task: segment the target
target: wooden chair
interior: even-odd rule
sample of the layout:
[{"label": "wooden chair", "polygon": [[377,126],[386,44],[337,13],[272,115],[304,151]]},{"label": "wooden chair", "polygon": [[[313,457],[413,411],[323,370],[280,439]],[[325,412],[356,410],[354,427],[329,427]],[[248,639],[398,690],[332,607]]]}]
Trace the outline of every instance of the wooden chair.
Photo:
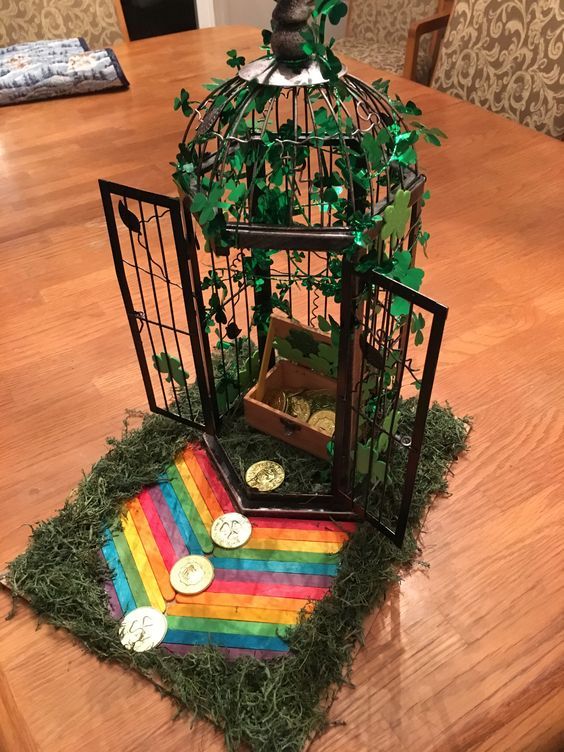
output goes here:
[{"label": "wooden chair", "polygon": [[0,0],[0,48],[14,44],[49,39],[59,39],[75,37],[83,37],[91,48],[107,47],[112,45],[117,41],[127,37],[122,17],[118,18],[118,12],[112,0],[74,0],[70,1],[54,0]]},{"label": "wooden chair", "polygon": [[445,31],[431,85],[435,88],[503,115],[520,123],[558,138],[564,138],[564,4],[561,0],[456,0],[450,19],[442,19]]},{"label": "wooden chair", "polygon": [[403,76],[412,80],[417,80],[417,70],[421,41],[428,34],[433,34],[430,44],[430,65],[431,77],[434,73],[441,40],[443,36],[454,4],[454,0],[439,0],[436,14],[412,23],[409,29],[408,34]]},{"label": "wooden chair", "polygon": [[[342,53],[380,69],[403,75],[408,69],[409,77],[428,85],[439,42],[430,33],[436,28],[431,24],[427,32],[425,24],[432,20],[445,13],[445,6],[451,4],[454,0],[350,0],[350,10],[346,37],[338,41],[335,48],[338,53]],[[406,62],[406,50],[410,52],[409,71]]]}]

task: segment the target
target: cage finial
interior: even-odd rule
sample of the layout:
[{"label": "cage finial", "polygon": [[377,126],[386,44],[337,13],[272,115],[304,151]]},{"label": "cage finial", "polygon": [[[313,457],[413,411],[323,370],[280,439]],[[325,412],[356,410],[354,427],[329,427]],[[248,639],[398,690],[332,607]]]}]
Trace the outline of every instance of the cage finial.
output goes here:
[{"label": "cage finial", "polygon": [[304,41],[302,33],[307,27],[311,15],[314,9],[314,0],[276,0],[277,3],[272,16],[272,24],[273,34],[271,42],[272,50],[278,60],[283,61],[296,61],[306,57],[302,48]]}]

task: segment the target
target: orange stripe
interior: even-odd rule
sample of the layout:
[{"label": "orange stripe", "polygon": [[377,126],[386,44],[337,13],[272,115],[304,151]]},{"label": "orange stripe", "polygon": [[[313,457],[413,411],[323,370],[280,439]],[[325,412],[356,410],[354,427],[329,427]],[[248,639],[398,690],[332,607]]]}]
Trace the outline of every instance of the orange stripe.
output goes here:
[{"label": "orange stripe", "polygon": [[152,570],[161,592],[165,600],[173,600],[175,596],[175,592],[170,583],[170,577],[145,515],[138,499],[129,506],[130,513],[144,548]]},{"label": "orange stripe", "polygon": [[167,615],[172,616],[215,619],[278,624],[296,624],[298,619],[298,613],[293,611],[286,611],[244,607],[202,605],[198,604],[170,605],[167,609]]},{"label": "orange stripe", "polygon": [[187,467],[207,506],[211,516],[215,520],[224,513],[211,487],[204,474],[202,469],[193,454],[191,447],[187,447],[183,455]]},{"label": "orange stripe", "polygon": [[192,476],[187,466],[183,456],[179,455],[175,461],[175,465],[195,509],[200,518],[203,525],[209,534],[214,520],[201,493]]},{"label": "orange stripe", "polygon": [[[284,528],[261,528],[253,527],[253,537],[257,539],[272,539],[299,540],[315,542],[332,542],[343,543],[347,541],[350,536],[344,532],[305,530],[300,530]],[[273,524],[276,524],[273,519]]]},{"label": "orange stripe", "polygon": [[254,595],[230,593],[215,593],[205,592],[193,596],[177,594],[176,598],[176,602],[180,604],[188,604],[193,603],[201,605],[242,606],[260,608],[266,608],[271,610],[298,611],[312,603],[306,599],[302,599]]}]

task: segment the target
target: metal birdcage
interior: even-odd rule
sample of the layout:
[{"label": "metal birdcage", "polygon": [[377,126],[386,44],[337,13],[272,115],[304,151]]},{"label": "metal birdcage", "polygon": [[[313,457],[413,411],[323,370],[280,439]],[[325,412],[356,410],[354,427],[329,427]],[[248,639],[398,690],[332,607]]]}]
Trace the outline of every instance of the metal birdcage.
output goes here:
[{"label": "metal birdcage", "polygon": [[[411,131],[401,118],[406,106],[389,98],[384,83],[371,86],[348,74],[328,49],[327,59],[303,58],[303,33],[297,45],[295,15],[287,28],[284,14],[300,5],[305,28],[312,4],[279,2],[274,16],[273,54],[243,67],[229,81],[218,83],[207,98],[195,107],[184,90],[177,104],[190,117],[177,157],[175,178],[181,199],[173,199],[102,181],[101,187],[115,263],[151,409],[198,428],[227,486],[242,513],[368,519],[400,545],[405,533],[447,309],[417,291],[423,274],[414,265],[418,242],[426,240],[420,225],[425,179],[417,169]],[[229,449],[229,435],[243,411],[249,425],[326,463],[326,487],[265,493],[249,488]],[[285,364],[294,390],[303,382],[325,386],[334,399],[335,431],[324,440],[299,419],[265,404],[265,383],[280,377],[280,364]],[[410,422],[401,417],[409,404]]]}]

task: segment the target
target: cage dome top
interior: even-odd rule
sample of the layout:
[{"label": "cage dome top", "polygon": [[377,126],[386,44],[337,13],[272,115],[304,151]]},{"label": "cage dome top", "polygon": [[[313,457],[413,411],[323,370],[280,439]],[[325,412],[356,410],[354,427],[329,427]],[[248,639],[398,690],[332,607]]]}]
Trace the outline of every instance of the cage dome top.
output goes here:
[{"label": "cage dome top", "polygon": [[184,89],[176,104],[190,118],[177,157],[175,180],[191,202],[191,209],[208,239],[228,245],[226,226],[259,225],[359,231],[393,201],[398,190],[408,190],[420,179],[414,145],[425,128],[419,122],[408,128],[403,117],[421,114],[414,104],[389,96],[388,82],[380,80],[370,85],[349,74],[332,50],[333,40],[325,44],[325,23],[344,3],[331,0],[278,0],[273,17],[273,33],[263,32],[268,54],[249,64],[233,50],[228,53],[228,64],[239,72],[227,81],[214,81],[209,96],[199,103],[192,102]]}]

